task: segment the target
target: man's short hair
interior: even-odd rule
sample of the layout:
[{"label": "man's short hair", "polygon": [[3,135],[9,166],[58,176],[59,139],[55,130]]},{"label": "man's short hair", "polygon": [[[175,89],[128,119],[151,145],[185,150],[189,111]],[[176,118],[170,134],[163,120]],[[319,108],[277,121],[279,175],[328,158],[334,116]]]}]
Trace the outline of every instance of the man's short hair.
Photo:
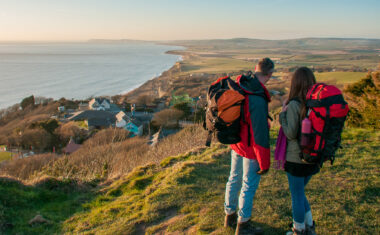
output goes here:
[{"label": "man's short hair", "polygon": [[262,73],[265,77],[274,71],[274,62],[269,58],[262,58],[258,63],[258,69],[257,71]]}]

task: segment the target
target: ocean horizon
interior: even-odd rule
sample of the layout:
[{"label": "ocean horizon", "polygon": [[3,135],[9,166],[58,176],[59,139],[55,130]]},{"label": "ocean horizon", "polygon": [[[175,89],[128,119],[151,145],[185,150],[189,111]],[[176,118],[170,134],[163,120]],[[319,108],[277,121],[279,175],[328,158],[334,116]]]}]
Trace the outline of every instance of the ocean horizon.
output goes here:
[{"label": "ocean horizon", "polygon": [[181,60],[181,56],[165,53],[171,50],[180,50],[184,47],[160,45],[149,43],[88,43],[0,43],[0,110],[21,102],[23,98],[31,95],[57,99],[61,98],[72,99],[85,99],[98,96],[109,96],[126,93],[138,87],[147,81],[156,77],[173,66],[177,61]]}]

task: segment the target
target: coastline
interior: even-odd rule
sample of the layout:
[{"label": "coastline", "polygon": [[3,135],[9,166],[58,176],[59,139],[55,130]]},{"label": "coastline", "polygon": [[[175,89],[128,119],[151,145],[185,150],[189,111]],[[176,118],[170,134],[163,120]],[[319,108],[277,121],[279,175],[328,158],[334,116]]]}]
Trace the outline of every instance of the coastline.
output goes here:
[{"label": "coastline", "polygon": [[163,96],[167,95],[168,90],[166,89],[172,84],[176,77],[180,75],[181,69],[181,63],[187,59],[186,56],[188,53],[186,48],[183,50],[170,50],[165,52],[165,54],[169,54],[176,55],[180,56],[179,60],[175,62],[173,66],[167,70],[163,71],[159,76],[154,77],[135,88],[121,95],[122,96],[127,98],[127,100],[136,101],[138,97],[143,95],[147,95],[151,96],[155,98],[160,98]]},{"label": "coastline", "polygon": [[[61,98],[80,101],[96,96],[103,97],[122,96],[142,86],[146,82],[161,76],[166,71],[173,67],[175,63],[182,60],[181,53],[172,53],[173,50],[184,50],[184,47],[149,43],[145,43],[141,46],[127,45],[122,44],[120,47],[123,51],[115,53],[115,46],[101,46],[85,43],[85,48],[80,44],[67,45],[58,44],[38,45],[32,48],[28,45],[18,44],[14,45],[9,49],[5,44],[0,51],[0,55],[16,55],[8,58],[4,56],[0,64],[2,66],[1,81],[11,80],[11,83],[3,83],[0,110],[5,110],[18,104],[26,97],[32,95],[57,100]],[[16,67],[26,66],[24,70],[14,72]],[[142,53],[137,57],[130,57],[141,49]],[[27,77],[25,71],[33,70]],[[70,83],[76,83],[74,87],[70,89]]]}]

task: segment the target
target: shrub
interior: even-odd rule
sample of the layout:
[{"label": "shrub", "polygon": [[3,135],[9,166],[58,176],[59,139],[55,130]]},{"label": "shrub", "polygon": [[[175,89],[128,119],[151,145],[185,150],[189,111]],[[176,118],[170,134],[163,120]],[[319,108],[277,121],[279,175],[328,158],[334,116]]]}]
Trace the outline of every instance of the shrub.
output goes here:
[{"label": "shrub", "polygon": [[191,115],[191,104],[190,104],[187,102],[181,102],[176,104],[175,105],[174,103],[173,108],[179,110],[183,112],[183,116],[185,117],[189,117],[187,116]]},{"label": "shrub", "polygon": [[19,179],[26,180],[37,174],[48,164],[58,157],[54,154],[42,154],[40,155],[35,155],[27,158],[17,159],[0,164],[0,171],[2,175],[11,176],[15,177]]},{"label": "shrub", "polygon": [[348,118],[348,125],[360,127],[368,127],[378,129],[380,129],[380,71],[375,73],[369,73],[366,78],[365,78],[360,81],[346,87],[344,91],[346,100],[347,100],[350,108],[350,112]]},{"label": "shrub", "polygon": [[22,100],[20,104],[22,109],[25,110],[26,108],[31,106],[32,107],[34,106],[35,102],[34,96],[32,96],[34,95],[27,97]]},{"label": "shrub", "polygon": [[63,143],[67,143],[71,137],[75,139],[77,141],[75,142],[80,142],[80,140],[84,139],[87,134],[87,131],[84,129],[78,126],[76,122],[69,122],[60,126],[60,127],[56,129],[55,134],[58,135],[58,136]]},{"label": "shrub", "polygon": [[165,109],[161,111],[156,113],[155,113],[152,121],[153,121],[155,125],[168,127],[169,126],[173,126],[177,125],[178,120],[184,115],[183,111],[182,111],[175,109]]},{"label": "shrub", "polygon": [[45,149],[51,145],[52,139],[52,135],[43,129],[27,129],[22,133],[21,138],[21,144],[26,150],[30,147],[36,148],[37,149],[41,151]]}]

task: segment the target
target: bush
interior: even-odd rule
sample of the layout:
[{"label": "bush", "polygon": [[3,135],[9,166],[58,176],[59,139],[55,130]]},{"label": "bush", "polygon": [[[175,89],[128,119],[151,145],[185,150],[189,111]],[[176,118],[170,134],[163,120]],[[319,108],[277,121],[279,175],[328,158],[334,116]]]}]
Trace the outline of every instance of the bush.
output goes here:
[{"label": "bush", "polygon": [[77,123],[73,122],[69,122],[60,126],[60,127],[56,129],[55,134],[58,136],[62,143],[66,144],[70,139],[72,137],[77,142],[81,142],[81,140],[83,140],[87,134],[87,131],[84,129],[78,126]]},{"label": "bush", "polygon": [[29,147],[32,147],[37,149],[41,151],[45,150],[47,147],[51,146],[52,139],[52,135],[43,129],[27,129],[22,133],[21,138],[21,144],[25,149],[29,149]]},{"label": "bush", "polygon": [[165,109],[161,111],[154,114],[153,120],[152,120],[155,125],[167,127],[172,126],[177,126],[178,124],[178,120],[183,116],[184,112],[176,109]]},{"label": "bush", "polygon": [[125,141],[128,137],[130,133],[126,130],[118,128],[108,128],[98,131],[94,136],[84,143],[86,147],[96,146],[108,144]]},{"label": "bush", "polygon": [[10,176],[15,177],[19,179],[25,180],[29,179],[36,174],[38,174],[44,167],[58,157],[54,154],[42,154],[40,155],[35,155],[27,158],[17,159],[1,164],[0,165],[0,171],[2,175]]},{"label": "bush", "polygon": [[371,128],[380,129],[380,71],[375,73],[369,73],[366,78],[365,78],[360,81],[346,87],[344,92],[350,108],[350,112],[348,118],[348,125],[352,126],[361,127],[367,127]]},{"label": "bush", "polygon": [[27,97],[22,100],[20,104],[22,109],[24,110],[28,107],[30,106],[33,107],[35,103],[35,100],[33,95],[28,97]]},{"label": "bush", "polygon": [[190,104],[186,102],[181,102],[176,104],[175,105],[174,103],[173,108],[179,110],[183,112],[183,117],[187,117],[191,115],[191,104]]}]

